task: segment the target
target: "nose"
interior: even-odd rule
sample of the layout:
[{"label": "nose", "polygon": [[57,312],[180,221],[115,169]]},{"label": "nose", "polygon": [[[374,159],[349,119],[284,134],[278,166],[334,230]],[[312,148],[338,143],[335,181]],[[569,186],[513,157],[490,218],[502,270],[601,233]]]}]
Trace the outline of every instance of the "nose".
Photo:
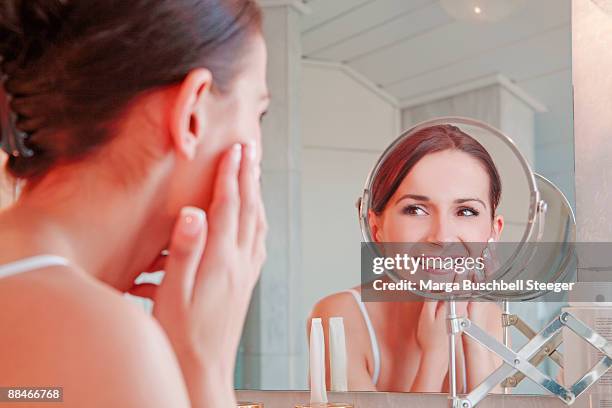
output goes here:
[{"label": "nose", "polygon": [[427,237],[427,242],[432,244],[441,245],[445,243],[458,241],[458,238],[455,229],[452,224],[452,220],[450,220],[442,214],[439,213],[432,216],[430,226]]}]

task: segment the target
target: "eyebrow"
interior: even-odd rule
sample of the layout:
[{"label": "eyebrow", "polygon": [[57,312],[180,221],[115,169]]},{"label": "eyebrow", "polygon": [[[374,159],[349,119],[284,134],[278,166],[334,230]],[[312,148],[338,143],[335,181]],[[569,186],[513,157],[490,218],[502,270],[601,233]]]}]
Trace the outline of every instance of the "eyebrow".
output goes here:
[{"label": "eyebrow", "polygon": [[271,93],[269,92],[267,92],[263,94],[261,98],[262,101],[270,101],[271,99]]},{"label": "eyebrow", "polygon": [[[405,199],[409,198],[413,199],[417,201],[426,201],[424,202],[430,201],[430,198],[426,196],[422,195],[410,194],[406,194],[397,199],[395,203],[396,204]],[[454,200],[454,203],[459,204],[460,204],[472,201],[478,202],[482,204],[484,208],[487,208],[487,206],[483,200],[476,198],[460,198],[462,199],[458,199]]]},{"label": "eyebrow", "polygon": [[460,204],[467,202],[474,201],[481,203],[484,208],[487,208],[487,206],[483,200],[476,198],[465,198],[463,199],[458,199],[454,201],[455,203]]}]

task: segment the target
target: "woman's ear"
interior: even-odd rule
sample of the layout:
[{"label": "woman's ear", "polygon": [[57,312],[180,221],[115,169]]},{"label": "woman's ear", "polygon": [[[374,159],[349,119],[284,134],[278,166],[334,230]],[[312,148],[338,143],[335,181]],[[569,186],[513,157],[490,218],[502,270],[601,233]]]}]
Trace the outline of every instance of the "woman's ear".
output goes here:
[{"label": "woman's ear", "polygon": [[495,241],[499,241],[503,230],[504,224],[504,220],[503,216],[499,215],[496,215],[493,220],[492,229],[492,234],[491,238]]},{"label": "woman's ear", "polygon": [[371,236],[373,241],[376,242],[381,242],[382,240],[380,234],[380,230],[379,226],[380,218],[379,216],[375,214],[373,210],[368,210],[368,220],[370,231]]},{"label": "woman's ear", "polygon": [[209,90],[212,83],[212,75],[210,71],[206,69],[195,69],[189,73],[180,85],[178,92],[175,99],[172,114],[170,120],[170,130],[172,141],[177,152],[185,158],[192,159],[195,155],[197,146],[203,136],[206,122],[203,98]]}]

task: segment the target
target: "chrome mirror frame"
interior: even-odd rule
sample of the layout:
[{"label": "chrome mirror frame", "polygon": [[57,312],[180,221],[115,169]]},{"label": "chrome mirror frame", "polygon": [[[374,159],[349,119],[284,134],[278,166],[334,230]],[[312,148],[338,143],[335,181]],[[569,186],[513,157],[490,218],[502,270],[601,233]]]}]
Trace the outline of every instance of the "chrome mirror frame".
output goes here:
[{"label": "chrome mirror frame", "polygon": [[[447,116],[449,117],[440,117],[422,122],[405,131],[388,146],[384,151],[368,174],[361,194],[356,203],[357,208],[362,240],[372,251],[376,252],[375,248],[366,244],[374,242],[370,231],[368,210],[371,206],[371,193],[374,182],[381,166],[400,143],[415,133],[425,128],[438,125],[453,124],[477,127],[485,130],[498,137],[514,154],[522,168],[530,191],[528,218],[525,229],[515,251],[498,270],[494,280],[502,277],[509,273],[518,260],[529,259],[529,242],[539,239],[539,234],[536,230],[536,226],[543,226],[544,221],[542,216],[545,212],[546,204],[540,198],[540,193],[537,187],[536,178],[529,164],[514,142],[499,130],[479,120],[463,117]],[[446,299],[438,295],[419,291],[415,291],[419,296],[434,299]],[[401,278],[393,271],[386,274],[395,282],[399,282]],[[483,296],[487,295],[487,291],[478,293]],[[457,300],[462,299],[457,296]]]}]

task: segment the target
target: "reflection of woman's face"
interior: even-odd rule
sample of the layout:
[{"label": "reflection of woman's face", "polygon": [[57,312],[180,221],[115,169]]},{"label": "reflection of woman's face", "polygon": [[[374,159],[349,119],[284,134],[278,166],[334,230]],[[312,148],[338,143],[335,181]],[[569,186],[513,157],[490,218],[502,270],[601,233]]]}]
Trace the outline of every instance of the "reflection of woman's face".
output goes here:
[{"label": "reflection of woman's face", "polygon": [[491,217],[492,211],[489,195],[490,187],[489,176],[481,163],[467,153],[457,150],[446,150],[427,155],[420,160],[406,176],[379,216],[374,215],[373,232],[376,242],[425,242],[430,243],[453,242],[486,242],[491,238],[498,240],[503,226],[502,216]]}]

